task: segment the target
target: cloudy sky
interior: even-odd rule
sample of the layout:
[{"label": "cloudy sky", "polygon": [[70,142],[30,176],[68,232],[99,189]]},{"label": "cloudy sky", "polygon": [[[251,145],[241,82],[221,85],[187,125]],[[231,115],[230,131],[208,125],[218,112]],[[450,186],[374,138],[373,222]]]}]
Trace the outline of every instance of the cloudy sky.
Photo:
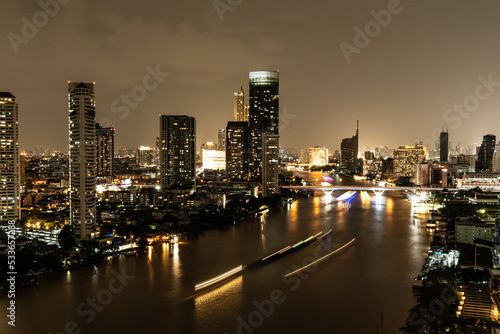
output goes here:
[{"label": "cloudy sky", "polygon": [[[233,94],[241,86],[248,92],[248,72],[254,70],[280,70],[281,140],[282,147],[326,146],[333,150],[339,149],[341,138],[354,135],[356,119],[360,119],[360,146],[373,148],[380,145],[394,147],[423,140],[430,145],[434,133],[447,121],[451,140],[455,145],[459,140],[465,145],[480,142],[483,134],[492,133],[500,136],[500,30],[500,1],[445,0],[363,1],[231,0],[140,1],[106,0],[48,0],[50,15],[46,14],[38,1],[24,0],[4,0],[0,19],[2,69],[0,79],[0,91],[10,91],[16,96],[20,107],[20,145],[22,150],[31,150],[37,145],[65,151],[68,144],[67,81],[96,81],[97,121],[116,127],[116,146],[130,148],[153,144],[158,132],[158,114],[187,114],[197,118],[197,144],[217,140],[217,129],[225,127],[228,120],[232,120]],[[160,83],[144,97],[128,106],[121,100],[123,95],[144,91],[144,79],[153,69],[161,72]]]}]

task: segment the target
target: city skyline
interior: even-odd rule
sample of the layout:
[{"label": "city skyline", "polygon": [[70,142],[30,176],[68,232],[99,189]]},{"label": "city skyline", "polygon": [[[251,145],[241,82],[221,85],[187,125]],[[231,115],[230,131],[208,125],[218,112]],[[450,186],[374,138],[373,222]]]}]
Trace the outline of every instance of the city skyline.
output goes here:
[{"label": "city skyline", "polygon": [[[11,14],[0,26],[6,33],[0,53],[9,65],[5,72],[0,91],[10,91],[20,99],[20,149],[29,150],[39,144],[58,150],[65,149],[65,98],[61,92],[66,81],[96,81],[99,123],[116,129],[116,147],[136,147],[153,144],[156,114],[171,112],[190,115],[199,120],[198,138],[200,142],[215,141],[215,130],[221,128],[232,118],[234,92],[242,86],[246,92],[248,71],[279,69],[281,74],[281,123],[280,143],[282,147],[312,147],[318,145],[338,149],[341,139],[350,135],[354,120],[361,119],[360,147],[412,145],[415,141],[433,139],[447,118],[452,143],[479,143],[484,134],[495,133],[500,103],[498,56],[500,49],[495,43],[499,23],[494,14],[500,8],[500,4],[447,1],[432,5],[424,2],[401,2],[386,25],[363,47],[355,45],[356,27],[363,31],[368,23],[376,21],[373,14],[387,9],[388,1],[381,1],[364,4],[344,4],[334,3],[312,6],[297,1],[272,3],[264,13],[260,3],[242,3],[221,14],[211,4],[159,4],[147,1],[139,9],[112,1],[105,3],[76,3],[60,4],[58,11],[30,37],[24,37],[22,17],[31,22],[33,15],[43,10],[37,3],[24,4],[7,1],[5,10]],[[123,94],[130,95],[137,86],[148,96],[131,101],[132,108],[122,98]],[[354,46],[358,51],[346,56],[345,45]],[[456,109],[454,104],[468,104],[471,111]],[[406,119],[412,119],[411,126],[403,126]],[[477,107],[473,98],[478,91]],[[92,17],[83,14],[92,10]]]}]

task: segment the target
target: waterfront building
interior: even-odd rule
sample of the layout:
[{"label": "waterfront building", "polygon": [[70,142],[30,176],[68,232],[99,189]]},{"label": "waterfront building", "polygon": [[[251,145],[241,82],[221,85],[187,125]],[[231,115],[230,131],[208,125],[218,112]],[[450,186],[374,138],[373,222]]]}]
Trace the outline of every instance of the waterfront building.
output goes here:
[{"label": "waterfront building", "polygon": [[195,135],[195,118],[184,115],[160,115],[160,143],[161,147],[160,154],[160,185],[162,190],[166,190],[174,188],[179,189],[194,189],[195,183],[195,160],[196,156]]},{"label": "waterfront building", "polygon": [[430,184],[432,172],[432,168],[431,165],[425,162],[421,162],[423,163],[417,163],[416,165],[415,180],[415,186],[428,187]]},{"label": "waterfront building", "polygon": [[313,148],[309,148],[308,151],[308,156],[309,154],[308,160],[309,166],[327,166],[329,161],[328,160],[329,155],[328,152],[328,148],[324,147],[316,146]]},{"label": "waterfront building", "polygon": [[263,141],[262,137],[265,132],[279,136],[279,71],[254,71],[249,73],[249,116],[250,142],[251,155],[249,164],[250,178],[255,181],[262,182],[263,155]]},{"label": "waterfront building", "polygon": [[352,137],[343,139],[341,143],[341,167],[345,172],[354,174],[358,173],[361,169],[360,170],[360,165],[358,159],[358,149],[359,127],[359,120],[357,123],[356,134]]},{"label": "waterfront building", "polygon": [[420,163],[427,160],[427,149],[421,144],[417,144],[414,146],[401,146],[397,149],[394,150],[394,178],[403,177],[414,177],[415,172],[417,163]]},{"label": "waterfront building", "polygon": [[94,237],[96,225],[96,187],[97,169],[95,107],[95,100],[94,83],[74,82],[68,82],[69,144],[69,157],[70,197],[70,223],[73,227],[77,241],[78,240],[90,239]]},{"label": "waterfront building", "polygon": [[273,133],[265,133],[262,135],[263,147],[262,157],[263,159],[263,179],[262,181],[263,197],[266,197],[278,192],[279,160],[279,136]]},{"label": "waterfront building", "polygon": [[9,92],[0,92],[0,190],[0,220],[21,219],[20,204],[20,165],[18,123],[18,107],[15,96]]},{"label": "waterfront building", "polygon": [[247,180],[249,176],[249,159],[250,155],[249,136],[249,126],[247,122],[228,122],[226,130],[227,137],[226,142],[226,175],[228,180]]},{"label": "waterfront building", "polygon": [[115,176],[115,161],[114,148],[115,128],[103,128],[97,122],[96,127],[97,153],[97,175],[98,177],[106,179],[107,182],[112,182]]}]

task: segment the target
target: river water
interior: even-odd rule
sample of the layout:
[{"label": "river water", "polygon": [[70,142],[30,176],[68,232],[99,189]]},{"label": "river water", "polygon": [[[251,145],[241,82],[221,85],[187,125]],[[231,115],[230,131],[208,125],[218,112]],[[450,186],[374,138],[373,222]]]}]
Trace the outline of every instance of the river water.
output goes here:
[{"label": "river water", "polygon": [[[141,250],[136,257],[115,256],[92,266],[42,277],[38,285],[17,290],[16,296],[16,328],[7,325],[7,296],[0,297],[1,314],[0,333],[298,333],[378,333],[397,333],[408,315],[408,311],[416,302],[412,289],[412,279],[418,275],[424,262],[431,238],[425,227],[426,215],[414,212],[410,204],[397,192],[386,192],[378,198],[371,192],[357,194],[350,203],[334,201],[343,192],[336,192],[330,197],[321,193],[308,199],[301,199],[286,207],[274,210],[260,218],[244,221],[223,229],[211,230],[175,245],[161,244]],[[241,265],[249,264],[288,245],[330,228],[332,232],[322,243],[316,242],[263,266],[246,270],[234,279],[202,293],[195,293],[194,285]],[[288,279],[285,274],[345,244],[354,237],[358,241],[350,248],[325,260],[309,271]],[[321,173],[310,173],[308,177],[319,178]]]}]

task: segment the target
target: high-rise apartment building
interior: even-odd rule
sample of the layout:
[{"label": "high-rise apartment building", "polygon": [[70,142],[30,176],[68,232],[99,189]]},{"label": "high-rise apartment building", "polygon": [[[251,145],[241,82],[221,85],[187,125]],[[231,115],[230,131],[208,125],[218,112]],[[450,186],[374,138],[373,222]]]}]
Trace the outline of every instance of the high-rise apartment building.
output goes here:
[{"label": "high-rise apartment building", "polygon": [[156,149],[144,146],[142,146],[136,150],[136,162],[139,166],[146,167],[151,167],[156,166]]},{"label": "high-rise apartment building", "polygon": [[184,115],[160,115],[160,185],[162,190],[175,189],[185,189],[194,188],[195,184],[195,157],[196,153],[195,138],[195,118]]},{"label": "high-rise apartment building", "polygon": [[70,183],[70,222],[74,229],[77,240],[89,239],[93,238],[96,226],[96,199],[97,155],[95,112],[95,95],[93,83],[73,82],[68,82],[69,136],[69,157],[70,165],[69,169]]},{"label": "high-rise apartment building", "polygon": [[329,148],[316,146],[316,147],[308,149],[308,162],[310,166],[327,166],[329,162],[329,158],[328,149]]},{"label": "high-rise apartment building", "polygon": [[448,158],[449,152],[448,153],[449,147],[448,148],[449,144],[448,132],[443,130],[440,134],[440,140],[439,138],[440,143],[439,147],[440,151],[440,162],[444,163],[448,162]]},{"label": "high-rise apartment building", "polygon": [[107,180],[107,182],[112,182],[115,176],[115,161],[114,148],[115,128],[103,128],[97,122],[96,127],[97,155],[97,177],[103,178]]},{"label": "high-rise apartment building", "polygon": [[263,142],[262,137],[264,133],[279,135],[279,71],[255,71],[249,73],[249,123],[250,133],[251,155],[249,170],[251,179],[255,181],[262,181],[263,147]]},{"label": "high-rise apartment building", "polygon": [[249,176],[249,159],[250,155],[249,144],[249,127],[247,122],[228,122],[226,130],[227,137],[226,138],[226,173],[228,180],[247,180]]},{"label": "high-rise apartment building", "polygon": [[18,124],[18,107],[15,96],[9,92],[0,92],[0,186],[0,221],[13,219],[14,220],[21,219],[20,206],[20,164],[19,147]]},{"label": "high-rise apartment building", "polygon": [[239,122],[248,122],[248,119],[247,108],[245,104],[243,87],[241,87],[240,91],[234,93],[234,121]]},{"label": "high-rise apartment building", "polygon": [[279,135],[271,133],[264,133],[262,136],[263,147],[262,152],[263,165],[262,188],[262,192],[264,198],[278,192],[279,170]]},{"label": "high-rise apartment building", "polygon": [[427,150],[422,144],[418,144],[414,146],[401,146],[397,149],[394,150],[394,177],[414,177],[415,175],[417,164],[423,162],[427,160]]},{"label": "high-rise apartment building", "polygon": [[483,140],[478,150],[477,156],[476,171],[479,172],[483,171],[492,172],[496,170],[496,154],[495,150],[496,140],[496,135],[488,134],[483,136]]},{"label": "high-rise apartment building", "polygon": [[358,156],[358,148],[359,126],[359,120],[357,123],[356,133],[354,137],[348,138],[343,139],[341,143],[341,168],[348,173],[352,173],[355,174],[362,170],[359,165]]}]

